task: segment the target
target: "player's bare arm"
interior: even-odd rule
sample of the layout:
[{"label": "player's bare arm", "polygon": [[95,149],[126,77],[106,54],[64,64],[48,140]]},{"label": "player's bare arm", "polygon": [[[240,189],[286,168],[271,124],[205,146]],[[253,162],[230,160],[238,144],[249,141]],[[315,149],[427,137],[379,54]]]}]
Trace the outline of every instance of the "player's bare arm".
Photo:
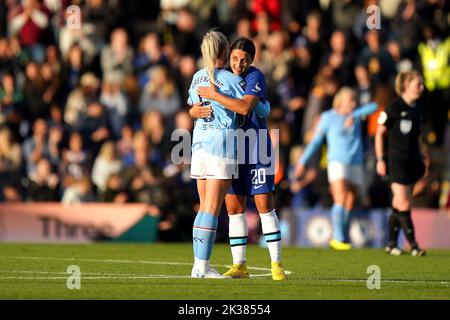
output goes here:
[{"label": "player's bare arm", "polygon": [[387,135],[388,131],[387,127],[383,125],[379,125],[376,132],[375,140],[376,164],[376,169],[377,173],[381,176],[386,176],[387,172],[385,159],[384,156],[384,137]]},{"label": "player's bare arm", "polygon": [[213,100],[223,105],[230,110],[239,114],[244,115],[248,115],[253,109],[259,101],[259,97],[254,95],[244,95],[242,99],[235,98],[231,98],[222,94],[218,92],[215,86],[212,84],[209,86],[199,87],[197,91],[198,95],[203,98]]},{"label": "player's bare arm", "polygon": [[212,110],[211,106],[204,106],[203,107],[202,102],[197,102],[199,103],[195,103],[189,110],[189,113],[191,117],[196,119],[199,118],[207,118],[211,116]]}]

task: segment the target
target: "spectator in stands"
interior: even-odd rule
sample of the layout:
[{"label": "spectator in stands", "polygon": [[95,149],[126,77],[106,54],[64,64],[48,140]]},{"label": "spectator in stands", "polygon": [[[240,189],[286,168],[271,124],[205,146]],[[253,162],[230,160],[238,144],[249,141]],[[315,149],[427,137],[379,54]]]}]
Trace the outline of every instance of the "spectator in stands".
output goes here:
[{"label": "spectator in stands", "polygon": [[104,107],[101,103],[95,101],[88,104],[87,107],[86,114],[82,117],[77,125],[78,130],[82,134],[84,142],[86,141],[85,145],[86,149],[90,151],[94,157],[96,156],[102,144],[111,138],[111,133],[109,120]]},{"label": "spectator in stands", "polygon": [[82,24],[82,29],[69,29],[66,25],[62,26],[59,35],[59,49],[64,60],[68,57],[70,49],[75,45],[79,45],[82,49],[84,54],[85,62],[88,64],[92,63],[99,51],[99,49],[93,39],[89,37],[86,29],[87,25]]},{"label": "spectator in stands", "polygon": [[10,32],[13,36],[18,35],[19,38],[22,45],[30,48],[34,59],[39,62],[43,62],[45,55],[44,45],[48,39],[46,39],[46,31],[49,25],[49,12],[47,8],[37,0],[25,0],[18,12],[11,20],[9,27]]},{"label": "spectator in stands", "polygon": [[135,161],[134,165],[126,169],[124,173],[125,178],[129,187],[130,201],[137,202],[152,203],[152,196],[149,191],[153,187],[157,187],[162,183],[160,169],[148,162],[148,152],[145,148],[135,149]]},{"label": "spectator in stands", "polygon": [[154,66],[161,64],[165,65],[169,63],[168,62],[161,48],[159,38],[157,33],[149,33],[142,38],[139,45],[138,52],[134,61],[134,65],[135,71],[138,77],[139,85],[141,89],[145,87],[149,80],[151,76],[151,72]]},{"label": "spectator in stands", "polygon": [[43,100],[46,105],[47,110],[53,102],[60,101],[60,89],[61,85],[59,76],[55,74],[50,64],[48,63],[43,63],[40,70],[43,83]]},{"label": "spectator in stands", "polygon": [[379,0],[370,0],[356,1],[352,0],[358,7],[358,11],[354,19],[352,20],[353,24],[353,36],[361,45],[364,41],[368,26],[367,22],[369,17],[368,12],[371,12],[370,18],[370,22],[372,23],[376,22],[378,28],[378,23],[380,24],[378,29],[373,30],[383,31],[388,30],[389,27],[385,20],[383,15],[377,16],[376,17],[377,20],[373,20],[374,18],[372,8],[368,11],[369,6],[379,6]]},{"label": "spectator in stands", "polygon": [[60,173],[63,191],[64,190],[69,187],[76,182],[84,178],[90,177],[91,167],[91,156],[88,151],[85,151],[82,135],[78,132],[73,132],[69,138],[68,148],[63,150],[62,162],[60,165]]},{"label": "spectator in stands", "polygon": [[268,89],[268,96],[272,97],[271,103],[276,104],[280,102],[287,108],[289,100],[283,98],[289,93],[288,83],[289,67],[293,59],[292,52],[286,48],[287,44],[286,33],[279,31],[270,34],[267,43],[267,49],[262,51],[260,68],[266,76],[266,80]]},{"label": "spectator in stands", "polygon": [[193,76],[197,70],[196,62],[193,56],[187,55],[181,57],[178,65],[177,76],[178,91],[181,93],[181,102],[184,103],[188,100],[188,93],[191,81]]},{"label": "spectator in stands", "polygon": [[372,92],[373,88],[371,88],[371,84],[367,70],[364,66],[360,65],[354,69],[355,73],[356,83],[357,100],[360,106],[361,105],[368,103],[373,100],[372,99]]},{"label": "spectator in stands", "polygon": [[354,22],[359,11],[360,7],[359,1],[350,0],[335,0],[330,2],[331,9],[333,21],[337,28],[343,30],[348,33],[352,30]]},{"label": "spectator in stands", "polygon": [[49,145],[47,139],[48,132],[48,128],[46,120],[39,118],[33,124],[33,131],[32,136],[26,139],[23,144],[22,147],[26,168],[27,176],[30,177],[34,174],[36,167],[37,162],[43,157],[50,158],[50,152]]},{"label": "spectator in stands", "polygon": [[8,40],[9,39],[0,37],[0,73],[2,72],[6,72],[8,67],[8,59],[7,54]]},{"label": "spectator in stands", "polygon": [[27,197],[27,201],[59,201],[60,199],[58,187],[59,181],[58,175],[52,172],[52,168],[51,164],[49,160],[45,158],[42,158],[37,162],[35,171],[29,179],[28,184],[27,190],[28,192]]},{"label": "spectator in stands", "polygon": [[172,118],[179,108],[181,103],[179,94],[173,79],[170,78],[167,68],[160,66],[156,66],[153,71],[151,79],[143,91],[140,99],[139,106],[141,113],[145,113],[146,111],[155,110],[159,111],[166,119]]},{"label": "spectator in stands", "polygon": [[385,50],[381,43],[380,32],[376,30],[370,30],[365,33],[365,38],[367,45],[362,49],[357,61],[357,65],[363,65],[368,70],[372,84],[375,86],[386,83],[392,84],[396,71],[395,65],[393,59],[387,50]]},{"label": "spectator in stands", "polygon": [[313,133],[312,128],[316,118],[320,115],[320,113],[330,108],[332,101],[333,97],[337,91],[338,87],[337,80],[331,76],[327,76],[319,73],[315,79],[315,84],[309,94],[308,98],[308,102],[306,106],[305,111],[303,118],[302,130],[303,142],[307,144],[310,140]]},{"label": "spectator in stands", "polygon": [[51,45],[47,47],[46,52],[46,57],[45,62],[49,63],[51,67],[54,74],[59,76],[61,72],[62,68],[62,62],[60,56],[60,54],[56,45]]},{"label": "spectator in stands", "polygon": [[99,154],[95,160],[92,171],[92,181],[97,188],[98,192],[101,194],[106,190],[108,178],[113,174],[119,173],[122,168],[122,162],[118,157],[116,148],[113,141],[106,141],[102,146]]},{"label": "spectator in stands", "polygon": [[30,53],[27,49],[23,49],[17,37],[10,37],[12,38],[2,40],[0,38],[0,72],[9,72],[14,74],[17,79],[22,83],[23,73],[24,75],[23,69],[25,69],[26,64],[30,61],[31,57]]},{"label": "spectator in stands", "polygon": [[401,1],[401,2],[397,10],[397,12],[392,21],[390,27],[396,40],[399,41],[400,48],[402,57],[406,57],[414,61],[416,60],[417,52],[417,46],[421,36],[420,21],[417,10],[416,0]]},{"label": "spectator in stands", "polygon": [[25,111],[30,120],[33,121],[38,118],[46,118],[48,115],[48,109],[45,102],[43,97],[45,88],[43,80],[40,71],[39,65],[34,62],[29,62],[26,67],[26,79],[24,87],[24,96],[27,102]]},{"label": "spectator in stands", "polygon": [[107,38],[107,33],[114,19],[118,13],[116,8],[110,1],[100,0],[88,0],[82,8],[81,13],[83,25],[83,29],[87,37],[95,44],[96,48],[98,53],[104,44]]},{"label": "spectator in stands", "polygon": [[111,34],[110,41],[109,45],[103,48],[101,52],[101,68],[104,75],[110,72],[115,71],[120,73],[122,77],[129,75],[133,72],[133,63],[134,53],[133,48],[129,46],[128,39],[128,35],[125,29],[121,28],[116,28]]},{"label": "spectator in stands", "polygon": [[126,167],[130,167],[136,163],[135,157],[136,159],[136,153],[139,149],[139,151],[147,152],[147,156],[148,156],[149,148],[149,143],[147,138],[143,130],[138,130],[140,131],[135,132],[133,138],[132,150],[132,154],[127,154],[125,158],[123,158]]},{"label": "spectator in stands", "polygon": [[311,67],[313,72],[317,72],[318,68],[320,64],[320,57],[323,53],[326,47],[323,35],[323,26],[322,17],[319,11],[312,11],[307,15],[306,24],[302,31],[302,36],[306,38],[307,42],[307,46],[311,54]]},{"label": "spectator in stands", "polygon": [[50,127],[49,126],[48,144],[47,142],[49,153],[49,160],[53,166],[57,166],[58,165],[60,160],[61,160],[61,147],[63,140],[64,135],[63,128],[64,127],[54,125]]},{"label": "spectator in stands", "polygon": [[244,16],[237,20],[237,21],[235,29],[235,32],[231,34],[230,39],[230,43],[232,43],[239,38],[243,37],[251,39],[255,40],[253,41],[259,43],[259,39],[254,39],[252,27],[250,18],[246,16]]},{"label": "spectator in stands", "polygon": [[92,73],[89,72],[82,75],[80,82],[80,86],[71,92],[68,97],[67,102],[65,109],[64,118],[65,122],[74,129],[85,114],[87,110],[87,105],[93,101],[98,101],[98,90],[100,86],[100,80]]},{"label": "spectator in stands", "polygon": [[351,85],[354,81],[353,80],[353,68],[354,58],[352,53],[348,47],[348,40],[344,32],[340,30],[335,30],[331,35],[329,43],[329,48],[328,52],[324,55],[323,64],[329,66],[332,71],[332,75],[340,80],[340,85],[345,86]]},{"label": "spectator in stands", "polygon": [[10,185],[15,182],[19,181],[21,176],[21,170],[22,158],[20,145],[14,141],[11,131],[6,127],[0,128],[0,185],[3,186]]},{"label": "spectator in stands", "polygon": [[133,163],[133,152],[134,136],[134,132],[131,126],[129,125],[125,125],[122,129],[121,136],[119,140],[117,141],[116,146],[119,155],[125,167],[127,167]]},{"label": "spectator in stands", "polygon": [[153,110],[146,113],[143,117],[143,131],[149,144],[150,150],[150,161],[161,165],[165,163],[166,158],[166,154],[170,152],[169,148],[170,142],[169,132],[167,131],[165,123],[161,113],[155,110]]},{"label": "spectator in stands", "polygon": [[23,94],[15,84],[15,79],[13,75],[8,73],[3,75],[0,86],[0,126],[6,124],[12,130],[14,135],[17,137],[19,136],[19,132],[20,124],[23,118],[23,106],[24,98]]},{"label": "spectator in stands", "polygon": [[129,197],[127,193],[125,183],[121,175],[122,174],[114,173],[109,176],[106,182],[106,186],[105,191],[101,193],[100,197],[100,201],[105,202],[123,203],[127,202]]},{"label": "spectator in stands", "polygon": [[68,125],[64,122],[63,115],[62,107],[58,104],[55,103],[50,106],[50,116],[48,119],[48,124],[49,128],[56,127],[62,128],[61,129],[64,137],[70,130],[70,129]]},{"label": "spectator in stands", "polygon": [[173,34],[173,39],[177,49],[180,54],[185,55],[193,55],[198,54],[199,41],[196,35],[197,21],[197,17],[186,7],[179,10],[178,9],[176,22]]},{"label": "spectator in stands", "polygon": [[88,202],[94,202],[95,198],[92,192],[92,187],[91,183],[89,179],[85,177],[75,182],[68,187],[64,192],[61,202],[66,205],[70,205]]},{"label": "spectator in stands", "polygon": [[263,15],[267,15],[267,19],[269,22],[269,31],[274,32],[272,31],[277,31],[281,29],[281,0],[251,0],[250,3],[250,11],[254,14],[255,18],[253,22],[253,26],[258,33],[260,31],[256,28],[259,26],[258,19]]},{"label": "spectator in stands", "polygon": [[108,121],[111,127],[111,137],[116,140],[120,138],[122,129],[127,119],[128,113],[128,101],[126,95],[121,90],[121,77],[119,73],[115,72],[104,74],[104,79],[102,85],[102,89],[100,98],[100,102],[105,106],[105,110]]},{"label": "spectator in stands", "polygon": [[66,94],[74,90],[79,86],[82,75],[86,73],[86,65],[84,59],[84,54],[82,48],[78,44],[74,44],[70,49],[68,53],[67,58],[62,67],[61,77],[64,88],[66,90]]}]

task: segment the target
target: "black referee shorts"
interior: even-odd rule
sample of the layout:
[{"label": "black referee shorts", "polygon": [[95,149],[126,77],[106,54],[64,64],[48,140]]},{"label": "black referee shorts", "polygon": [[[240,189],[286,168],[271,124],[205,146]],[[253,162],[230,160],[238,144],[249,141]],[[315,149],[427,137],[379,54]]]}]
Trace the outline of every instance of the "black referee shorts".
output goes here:
[{"label": "black referee shorts", "polygon": [[394,161],[389,161],[388,169],[388,173],[389,179],[391,183],[397,183],[405,185],[412,185],[416,183],[420,178],[422,178],[425,172],[425,166],[422,160],[395,161]]}]

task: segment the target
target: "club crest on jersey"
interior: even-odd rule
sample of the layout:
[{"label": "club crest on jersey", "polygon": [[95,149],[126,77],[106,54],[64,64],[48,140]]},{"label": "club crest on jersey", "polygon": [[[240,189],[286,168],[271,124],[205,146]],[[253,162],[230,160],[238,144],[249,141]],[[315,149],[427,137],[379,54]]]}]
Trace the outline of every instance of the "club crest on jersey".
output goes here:
[{"label": "club crest on jersey", "polygon": [[412,121],[410,120],[401,120],[400,123],[400,130],[403,134],[407,135],[406,134],[410,133],[410,132],[412,128]]},{"label": "club crest on jersey", "polygon": [[246,87],[246,81],[245,80],[241,80],[239,83],[240,86],[244,91]]}]

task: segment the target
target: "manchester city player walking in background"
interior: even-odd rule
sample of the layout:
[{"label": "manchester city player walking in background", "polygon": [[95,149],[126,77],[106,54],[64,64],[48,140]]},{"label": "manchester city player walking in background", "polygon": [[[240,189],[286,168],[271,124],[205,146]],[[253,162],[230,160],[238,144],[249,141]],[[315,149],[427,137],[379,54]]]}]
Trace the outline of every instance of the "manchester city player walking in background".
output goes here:
[{"label": "manchester city player walking in background", "polygon": [[349,215],[354,205],[358,188],[364,186],[363,173],[363,157],[362,124],[361,118],[375,112],[378,106],[374,103],[366,104],[356,109],[355,91],[347,87],[342,87],[336,95],[333,101],[333,109],[322,113],[313,139],[308,145],[295,170],[295,175],[300,178],[305,172],[305,167],[312,156],[320,147],[326,137],[328,149],[328,179],[334,204],[331,209],[331,217],[333,229],[333,238],[330,242],[330,247],[336,250],[347,250],[351,249],[350,243],[345,242],[348,230]]},{"label": "manchester city player walking in background", "polygon": [[[420,100],[424,87],[421,74],[416,71],[400,72],[396,78],[395,89],[399,96],[380,115],[378,120],[379,124],[376,135],[377,173],[382,176],[388,176],[391,183],[391,190],[393,195],[392,204],[392,213],[389,218],[389,242],[384,251],[393,255],[399,255],[403,253],[397,246],[397,238],[401,227],[411,247],[411,256],[425,256],[425,251],[420,249],[416,241],[413,223],[411,216],[411,205],[413,194],[413,186],[420,178],[427,175],[429,163],[429,158],[425,147],[420,138],[423,121],[423,107]],[[385,149],[385,136],[387,144]]]}]

